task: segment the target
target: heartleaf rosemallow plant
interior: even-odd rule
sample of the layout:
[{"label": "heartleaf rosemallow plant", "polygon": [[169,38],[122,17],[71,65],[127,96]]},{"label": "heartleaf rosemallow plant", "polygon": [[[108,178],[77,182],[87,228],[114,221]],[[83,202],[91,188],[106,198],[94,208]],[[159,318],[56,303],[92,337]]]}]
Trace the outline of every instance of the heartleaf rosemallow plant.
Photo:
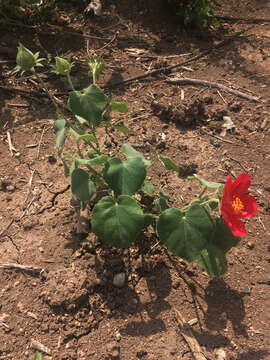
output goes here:
[{"label": "heartleaf rosemallow plant", "polygon": [[[152,163],[130,145],[122,144],[121,155],[112,156],[107,150],[106,141],[99,139],[99,129],[104,127],[109,138],[111,129],[127,134],[131,131],[120,123],[114,123],[110,117],[111,111],[128,112],[125,103],[112,101],[97,84],[98,79],[104,72],[104,65],[99,58],[91,58],[87,60],[90,70],[89,75],[93,83],[83,90],[75,90],[70,74],[74,64],[58,56],[52,70],[57,74],[66,76],[72,90],[69,94],[68,107],[74,119],[67,119],[55,102],[53,96],[47,89],[43,81],[36,72],[35,67],[41,63],[37,55],[19,44],[16,71],[31,71],[40,82],[40,86],[46,91],[55,105],[59,118],[55,120],[54,127],[58,156],[63,163],[65,176],[70,178],[72,194],[76,199],[81,209],[85,209],[88,204],[92,210],[90,216],[91,228],[101,241],[118,248],[126,248],[131,246],[145,229],[150,226],[155,229],[161,243],[175,255],[189,261],[196,261],[211,277],[220,277],[227,271],[226,253],[233,247],[237,245],[240,239],[246,233],[244,223],[239,219],[253,217],[257,211],[257,204],[255,198],[247,192],[251,181],[249,175],[243,173],[233,182],[229,174],[226,184],[207,181],[195,175],[187,179],[198,181],[203,188],[199,196],[180,209],[168,207],[169,197],[162,189],[157,189],[146,179],[147,171]],[[165,155],[159,154],[154,148],[150,148],[155,161],[160,161],[166,170],[179,172],[179,168],[175,162]],[[75,150],[69,153],[65,153],[65,142],[71,137],[75,138]]]}]

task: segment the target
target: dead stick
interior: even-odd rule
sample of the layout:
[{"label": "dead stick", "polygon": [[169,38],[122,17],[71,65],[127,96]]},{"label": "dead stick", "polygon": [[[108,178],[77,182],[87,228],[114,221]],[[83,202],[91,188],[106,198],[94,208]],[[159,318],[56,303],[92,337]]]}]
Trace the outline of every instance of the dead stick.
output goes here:
[{"label": "dead stick", "polygon": [[254,23],[265,23],[270,22],[270,19],[268,18],[239,18],[224,16],[217,16],[215,17],[219,20],[224,20],[230,22],[237,22]]},{"label": "dead stick", "polygon": [[52,352],[49,348],[38,341],[34,340],[32,340],[31,345],[32,348],[36,350],[40,351],[48,355],[51,355],[52,353]]},{"label": "dead stick", "polygon": [[171,78],[166,80],[169,83],[181,85],[188,85],[203,86],[211,88],[214,88],[225,91],[232,94],[237,96],[251,101],[260,102],[259,97],[255,97],[239,91],[233,89],[221,84],[214,82],[213,82],[202,80],[187,78]]},{"label": "dead stick", "polygon": [[32,272],[32,273],[40,275],[40,274],[43,270],[42,268],[32,267],[33,266],[24,265],[13,263],[0,263],[0,268],[5,269],[12,269],[24,271],[28,272]]},{"label": "dead stick", "polygon": [[11,136],[9,131],[7,131],[7,136],[9,148],[11,155],[12,157],[13,155],[13,151],[17,152],[16,148],[14,147],[11,141]]},{"label": "dead stick", "polygon": [[10,227],[13,223],[14,221],[14,219],[12,219],[4,229],[0,231],[0,237],[3,236],[3,235]]},{"label": "dead stick", "polygon": [[108,85],[104,84],[106,85],[101,86],[101,88],[109,88],[125,84],[125,83],[130,82],[135,80],[139,80],[147,77],[156,75],[166,71],[171,70],[175,68],[180,67],[194,61],[199,59],[207,55],[213,51],[214,50],[222,47],[231,41],[235,38],[238,37],[245,32],[251,29],[254,26],[251,26],[246,29],[238,32],[236,33],[232,36],[222,41],[218,44],[214,46],[210,49],[206,50],[195,56],[194,56],[187,60],[179,63],[151,71],[152,72],[147,72],[138,76],[133,77]]},{"label": "dead stick", "polygon": [[191,326],[188,324],[182,315],[178,310],[174,309],[175,314],[176,316],[175,317],[181,329],[181,333],[184,338],[189,346],[193,355],[196,360],[206,360],[206,358],[203,354],[199,344],[195,338],[193,334]]},{"label": "dead stick", "polygon": [[211,133],[206,131],[207,130],[201,129],[200,130],[201,132],[205,134],[213,137],[221,141],[234,145],[239,145],[231,141],[220,137]]},{"label": "dead stick", "polygon": [[47,97],[47,95],[42,93],[30,90],[23,89],[15,87],[11,87],[0,85],[0,89],[7,90],[7,91],[20,92],[25,94],[32,95]]}]

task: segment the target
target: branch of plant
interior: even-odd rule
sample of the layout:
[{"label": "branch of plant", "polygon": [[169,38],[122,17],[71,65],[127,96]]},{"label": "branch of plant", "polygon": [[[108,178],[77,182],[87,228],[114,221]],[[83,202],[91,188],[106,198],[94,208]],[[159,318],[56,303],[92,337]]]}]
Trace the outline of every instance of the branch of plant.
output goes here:
[{"label": "branch of plant", "polygon": [[66,120],[66,118],[65,116],[58,105],[50,92],[46,86],[43,80],[42,79],[35,70],[34,68],[32,71],[33,75],[37,78],[38,81],[38,85],[43,89],[44,89],[46,93],[54,105],[57,111],[62,117],[62,118]]}]

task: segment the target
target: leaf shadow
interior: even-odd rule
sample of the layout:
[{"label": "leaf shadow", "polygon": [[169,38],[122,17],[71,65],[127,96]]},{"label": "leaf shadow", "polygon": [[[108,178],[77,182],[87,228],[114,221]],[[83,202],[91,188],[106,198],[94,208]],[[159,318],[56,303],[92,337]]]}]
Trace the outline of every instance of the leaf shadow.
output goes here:
[{"label": "leaf shadow", "polygon": [[205,290],[205,295],[204,299],[206,302],[208,307],[204,315],[205,323],[208,329],[219,331],[226,328],[228,320],[232,325],[234,333],[237,335],[241,335],[248,339],[247,328],[243,321],[245,317],[245,310],[244,306],[243,297],[246,295],[230,288],[223,279],[212,279],[209,283]]},{"label": "leaf shadow", "polygon": [[263,350],[255,351],[251,349],[246,352],[238,355],[236,358],[232,358],[232,360],[259,360],[267,358],[265,357],[270,355],[268,350]]},{"label": "leaf shadow", "polygon": [[[159,317],[162,312],[171,308],[170,304],[166,301],[166,297],[170,294],[172,282],[169,270],[163,263],[157,265],[149,271],[143,269],[139,274],[137,271],[137,280],[133,282],[134,268],[131,272],[132,264],[127,264],[126,257],[122,254],[126,249],[109,249],[109,253],[104,256],[104,251],[103,252],[103,259],[97,256],[95,258],[95,268],[97,276],[103,283],[99,293],[105,308],[109,309],[110,317],[126,319],[132,314],[132,321],[128,321],[125,326],[119,329],[120,333],[131,336],[149,336],[166,330],[165,322]],[[120,288],[113,286],[113,279],[115,274],[121,272],[130,273],[124,287]],[[105,249],[104,245],[102,245],[103,250]]]}]

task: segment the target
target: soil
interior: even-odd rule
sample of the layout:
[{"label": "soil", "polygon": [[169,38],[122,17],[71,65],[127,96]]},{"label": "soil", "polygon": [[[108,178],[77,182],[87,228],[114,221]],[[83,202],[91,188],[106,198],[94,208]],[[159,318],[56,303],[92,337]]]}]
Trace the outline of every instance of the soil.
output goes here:
[{"label": "soil", "polygon": [[[0,126],[0,260],[0,359],[32,359],[38,347],[43,346],[43,359],[81,360],[120,359],[126,360],[183,359],[214,359],[253,360],[270,359],[270,245],[269,240],[270,230],[270,117],[270,1],[238,1],[214,2],[214,12],[219,18],[220,26],[207,31],[184,29],[178,26],[177,20],[162,3],[157,1],[153,9],[146,2],[119,1],[114,5],[106,3],[102,17],[85,18],[77,8],[65,5],[57,7],[48,20],[33,17],[23,23],[2,18],[0,22],[1,109]],[[76,234],[76,214],[70,203],[69,179],[63,177],[63,165],[57,158],[53,125],[56,114],[53,106],[27,72],[22,77],[12,74],[18,41],[50,61],[57,55],[71,56],[76,63],[72,73],[76,86],[81,89],[88,85],[87,68],[84,62],[87,53],[101,56],[106,64],[106,73],[99,81],[113,100],[126,102],[129,112],[125,115],[113,113],[113,122],[121,122],[131,130],[130,136],[114,132],[109,144],[112,152],[118,152],[122,143],[130,143],[150,158],[148,143],[154,145],[160,153],[172,157],[180,168],[179,175],[167,171],[155,164],[149,175],[153,183],[171,196],[171,206],[182,207],[201,190],[186,178],[194,173],[208,180],[224,182],[230,173],[234,178],[245,171],[252,176],[251,190],[259,205],[258,214],[247,222],[248,233],[228,255],[228,271],[222,280],[212,279],[195,264],[189,264],[166,251],[148,229],[130,249],[115,250],[101,243],[91,232],[83,237]],[[216,89],[194,85],[175,85],[166,81],[170,76],[212,81],[260,98],[256,102]],[[66,103],[68,90],[65,84],[45,66],[39,70],[44,81],[62,103]],[[117,82],[166,66],[182,62],[202,53],[202,56],[172,70],[113,86]],[[187,333],[187,324],[181,329],[175,309],[180,312],[191,328],[191,335],[199,344],[202,354],[193,352],[183,336]],[[125,285],[117,288],[113,283],[114,275],[125,272]],[[230,116],[234,126],[224,131],[224,116]],[[5,263],[25,265],[31,269],[3,268]],[[15,150],[10,152],[8,142],[8,132]]]}]

